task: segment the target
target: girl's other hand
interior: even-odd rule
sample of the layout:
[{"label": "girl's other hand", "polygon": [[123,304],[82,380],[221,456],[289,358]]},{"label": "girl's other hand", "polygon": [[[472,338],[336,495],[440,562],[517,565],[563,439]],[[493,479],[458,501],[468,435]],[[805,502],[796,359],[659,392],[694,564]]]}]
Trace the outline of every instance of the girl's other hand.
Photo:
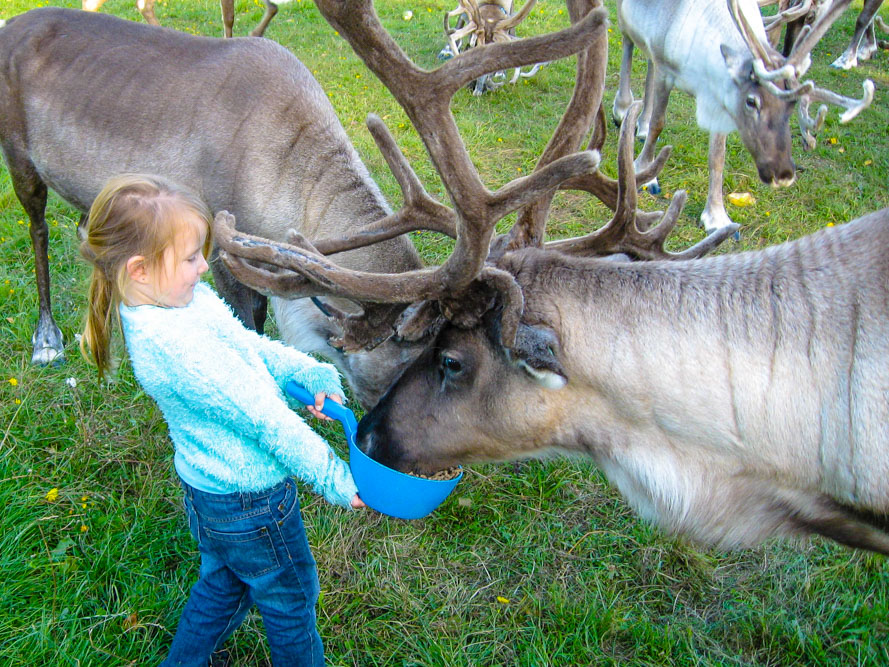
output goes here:
[{"label": "girl's other hand", "polygon": [[[324,392],[318,392],[314,397],[314,405],[308,405],[306,406],[309,412],[318,419],[325,420],[332,420],[331,418],[321,412],[325,399],[329,396]],[[343,397],[337,394],[333,394],[328,397],[334,401],[342,405],[343,403]]]},{"label": "girl's other hand", "polygon": [[352,499],[350,503],[352,508],[357,509],[367,507],[367,506],[360,498],[356,493]]}]

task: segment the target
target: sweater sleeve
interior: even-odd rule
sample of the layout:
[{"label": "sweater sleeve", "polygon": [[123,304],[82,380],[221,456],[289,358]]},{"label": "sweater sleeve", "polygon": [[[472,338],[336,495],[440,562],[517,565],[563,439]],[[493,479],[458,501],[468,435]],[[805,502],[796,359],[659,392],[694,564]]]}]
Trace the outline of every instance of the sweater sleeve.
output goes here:
[{"label": "sweater sleeve", "polygon": [[320,392],[345,396],[338,371],[332,364],[321,362],[309,355],[279,341],[273,340],[252,330],[245,328],[233,313],[227,304],[214,294],[218,319],[229,335],[235,337],[241,345],[252,347],[261,357],[270,373],[281,387],[291,380],[304,387],[313,395]]},{"label": "sweater sleeve", "polygon": [[191,413],[199,412],[202,419],[234,432],[276,458],[291,474],[308,483],[331,503],[348,508],[357,490],[348,465],[334,453],[330,446],[287,406],[283,396],[268,380],[262,380],[244,359],[234,353],[221,358],[218,346],[204,344],[171,346],[169,342],[150,335],[138,340],[139,357],[163,360],[162,372],[149,373],[139,381],[152,396],[167,394],[172,399],[166,403],[181,407],[182,414],[165,415],[169,421],[190,418]]}]

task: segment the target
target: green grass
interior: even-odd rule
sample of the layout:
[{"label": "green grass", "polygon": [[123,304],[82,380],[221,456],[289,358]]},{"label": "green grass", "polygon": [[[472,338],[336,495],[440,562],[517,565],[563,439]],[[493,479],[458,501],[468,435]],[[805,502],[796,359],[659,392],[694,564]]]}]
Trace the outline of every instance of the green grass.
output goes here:
[{"label": "green grass", "polygon": [[[775,543],[733,554],[701,550],[665,536],[634,517],[588,460],[559,460],[473,467],[442,508],[426,519],[407,523],[368,512],[348,514],[304,492],[304,515],[321,577],[320,627],[330,665],[444,666],[477,665],[889,665],[889,570],[883,557],[850,551],[818,539],[802,544]],[[66,365],[43,368],[30,366],[30,339],[38,308],[27,224],[4,169],[0,168],[0,499],[4,512],[0,542],[0,662],[4,665],[96,665],[155,664],[163,658],[197,568],[196,550],[181,515],[165,424],[124,363],[113,384],[101,387],[72,342],[84,315],[87,269],[78,259],[74,230],[78,214],[55,196],[49,206],[54,312],[68,342]],[[889,205],[888,53],[848,74],[825,66],[846,46],[856,14],[849,12],[816,49],[811,75],[823,86],[856,95],[863,75],[877,82],[875,104],[851,124],[841,126],[833,109],[815,151],[805,153],[795,138],[795,160],[803,168],[794,187],[774,191],[761,184],[737,137],[730,137],[726,189],[752,192],[756,205],[728,210],[743,226],[742,239],[724,252],[767,246]],[[328,92],[347,131],[393,205],[401,196],[363,124],[369,111],[383,116],[431,193],[442,193],[420,142],[402,112],[307,0],[284,6],[267,33],[305,61]],[[570,94],[573,62],[552,63],[527,82],[477,99],[461,91],[452,107],[482,176],[492,189],[532,167]],[[695,223],[706,197],[706,134],[695,126],[692,101],[677,92],[671,99],[663,141],[675,149],[660,179],[666,193],[687,189],[690,200],[676,230],[676,247],[702,238]],[[423,66],[434,67],[442,41],[441,17],[451,0],[413,4],[378,2],[379,12],[404,49]],[[221,34],[219,10],[214,0],[167,0],[156,7],[164,25],[202,34]],[[551,235],[576,234],[607,219],[605,207],[575,195],[559,196]],[[264,665],[269,660],[258,617],[252,615],[229,643],[237,665]],[[557,2],[543,2],[519,31],[523,35],[551,30],[568,23]],[[262,14],[262,3],[254,0],[237,4],[236,34],[246,34]],[[619,45],[612,32],[605,102],[610,109],[618,78]],[[418,241],[430,262],[440,260],[449,245],[425,234]],[[134,0],[109,0],[102,10],[138,21]],[[47,2],[3,0],[0,19]],[[602,169],[615,173],[615,132],[610,126]],[[664,208],[667,201],[640,197],[643,208]],[[341,448],[339,429],[318,425]],[[411,23],[399,18],[405,6],[415,13]]]}]

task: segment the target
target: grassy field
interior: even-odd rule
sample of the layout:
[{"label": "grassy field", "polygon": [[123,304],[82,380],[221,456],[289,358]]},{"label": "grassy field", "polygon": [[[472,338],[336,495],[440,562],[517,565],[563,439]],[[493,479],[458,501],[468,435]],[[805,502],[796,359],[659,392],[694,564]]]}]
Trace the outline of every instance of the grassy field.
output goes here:
[{"label": "grassy field", "polygon": [[[369,512],[345,513],[304,492],[304,516],[323,585],[318,617],[329,664],[338,666],[589,665],[889,665],[889,567],[883,557],[852,552],[818,539],[802,544],[773,543],[758,549],[730,553],[702,550],[663,535],[635,517],[588,460],[559,460],[473,467],[445,504],[429,518],[408,523]],[[3,510],[0,538],[0,665],[151,665],[163,658],[199,563],[184,521],[163,419],[135,382],[125,363],[111,385],[99,386],[92,369],[80,359],[74,341],[84,315],[87,270],[78,258],[74,230],[79,214],[55,196],[49,206],[54,312],[68,343],[66,364],[40,369],[29,364],[37,301],[27,220],[0,166],[0,504]],[[730,137],[726,173],[727,191],[751,192],[757,203],[728,211],[743,226],[741,240],[721,251],[732,252],[771,245],[889,205],[889,55],[885,51],[853,73],[836,72],[825,66],[846,46],[857,11],[848,13],[816,48],[811,74],[822,86],[857,95],[864,75],[878,86],[874,105],[851,124],[839,125],[833,109],[815,150],[804,153],[795,137],[799,179],[790,189],[772,190],[758,182],[753,164],[736,137]],[[419,141],[398,107],[307,0],[285,5],[267,33],[307,63],[328,94],[349,134],[394,206],[401,196],[363,125],[368,111],[382,115],[431,192],[441,191]],[[452,105],[470,152],[491,188],[531,169],[571,92],[573,62],[548,64],[535,78],[480,98],[459,92]],[[706,197],[706,134],[695,126],[692,101],[676,92],[662,140],[675,148],[660,180],[666,195],[685,188],[690,197],[673,242],[678,248],[702,237],[695,223]],[[431,0],[418,4],[386,0],[377,9],[402,47],[422,66],[432,67],[443,44],[440,18],[452,0]],[[199,34],[221,35],[218,5],[212,0],[165,0],[156,5],[164,25]],[[608,219],[606,208],[579,195],[558,197],[551,235],[571,234]],[[269,664],[259,616],[251,616],[229,643],[234,665]],[[555,29],[568,22],[559,2],[544,0],[518,32],[523,36]],[[0,19],[45,4],[79,6],[79,0],[2,0]],[[238,2],[235,34],[247,33],[261,16],[261,1]],[[615,29],[611,36],[606,104],[610,106],[617,84],[619,46]],[[421,234],[417,240],[428,261],[441,260],[448,244]],[[138,21],[134,0],[109,0],[102,11]],[[615,133],[611,127],[602,169],[615,173]],[[646,195],[639,200],[645,209],[664,208],[667,201]],[[319,426],[341,448],[339,429]],[[637,92],[645,69],[637,62]]]}]

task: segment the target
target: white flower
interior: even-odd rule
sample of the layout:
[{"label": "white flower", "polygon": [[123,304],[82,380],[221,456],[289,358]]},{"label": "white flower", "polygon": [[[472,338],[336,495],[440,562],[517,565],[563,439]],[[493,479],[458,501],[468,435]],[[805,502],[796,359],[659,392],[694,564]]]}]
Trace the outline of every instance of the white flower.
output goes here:
[{"label": "white flower", "polygon": [[77,384],[77,380],[73,377],[70,377],[65,380],[67,386],[71,388],[76,388]]},{"label": "white flower", "polygon": [[411,20],[413,16],[413,12],[411,10],[407,10],[403,12],[403,20],[407,21]]}]

